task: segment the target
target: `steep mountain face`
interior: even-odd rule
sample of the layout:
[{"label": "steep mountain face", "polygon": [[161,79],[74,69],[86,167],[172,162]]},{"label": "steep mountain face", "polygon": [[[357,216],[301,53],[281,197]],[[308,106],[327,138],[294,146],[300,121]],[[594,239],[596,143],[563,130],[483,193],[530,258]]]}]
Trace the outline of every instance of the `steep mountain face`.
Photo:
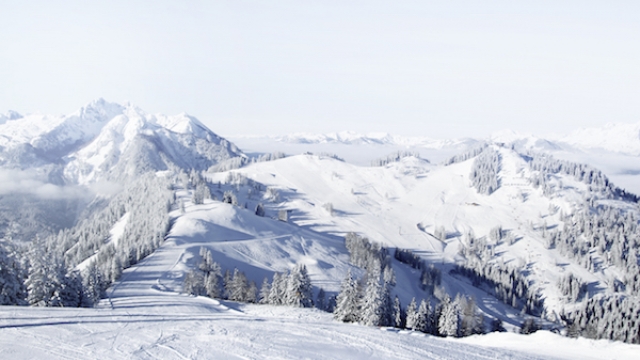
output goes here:
[{"label": "steep mountain face", "polygon": [[121,180],[133,177],[149,171],[188,169],[204,170],[222,161],[243,156],[236,146],[213,133],[196,119],[186,114],[170,117],[162,115],[149,115],[134,107],[124,108],[122,113],[110,120],[103,128],[99,135],[85,147],[67,157],[70,161],[65,168],[65,177],[83,184],[103,179],[110,180]]},{"label": "steep mountain face", "polygon": [[70,115],[66,116],[57,116],[36,114],[15,118],[0,125],[0,165],[24,168],[36,166],[49,162],[61,162],[63,157],[80,148],[99,134],[103,126],[112,118],[124,110],[122,106],[99,99],[91,103]]},{"label": "steep mountain face", "polygon": [[18,113],[14,111],[9,110],[4,114],[0,114],[0,125],[1,125],[7,122],[7,121],[14,120],[21,118],[23,116]]},{"label": "steep mountain face", "polygon": [[[15,239],[28,239],[38,233],[45,236],[73,223],[93,194],[86,186],[102,181],[122,183],[132,180],[147,172],[171,170],[204,170],[224,160],[245,156],[235,145],[213,133],[195,118],[185,114],[173,116],[151,115],[132,105],[121,105],[98,99],[69,115],[61,116],[34,114],[23,116],[14,112],[10,112],[0,117],[0,176],[7,181],[0,189],[0,223],[0,235],[10,235]],[[18,208],[33,215],[25,217],[6,209]],[[65,209],[65,211],[43,211],[43,209]]]},{"label": "steep mountain face", "polygon": [[12,168],[36,168],[48,165],[64,168],[65,181],[84,184],[102,179],[121,180],[152,170],[158,171],[174,168],[203,170],[223,160],[243,155],[237,147],[209,130],[195,118],[183,113],[177,116],[149,115],[133,105],[123,106],[98,99],[68,116],[32,115],[22,117],[14,112],[3,116],[0,128],[0,166]]}]

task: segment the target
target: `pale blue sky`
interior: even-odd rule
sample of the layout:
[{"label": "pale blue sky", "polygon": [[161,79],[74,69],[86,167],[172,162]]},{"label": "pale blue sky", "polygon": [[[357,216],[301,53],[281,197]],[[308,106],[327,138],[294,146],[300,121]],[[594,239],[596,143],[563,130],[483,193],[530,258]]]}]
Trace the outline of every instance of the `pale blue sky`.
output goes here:
[{"label": "pale blue sky", "polygon": [[114,102],[132,101],[146,111],[172,114],[184,111],[193,114],[222,136],[249,133],[282,134],[291,132],[376,131],[437,137],[482,136],[506,128],[539,134],[613,122],[640,122],[640,1],[172,1],[0,1],[0,113],[10,109],[22,112],[70,113],[98,96]]}]

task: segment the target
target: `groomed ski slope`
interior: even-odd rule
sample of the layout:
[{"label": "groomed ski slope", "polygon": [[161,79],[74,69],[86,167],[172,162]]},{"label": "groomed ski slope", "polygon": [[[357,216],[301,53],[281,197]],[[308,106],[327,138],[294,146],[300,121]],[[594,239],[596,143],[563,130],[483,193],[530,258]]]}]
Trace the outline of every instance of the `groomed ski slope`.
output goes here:
[{"label": "groomed ski slope", "polygon": [[462,339],[437,338],[420,333],[339,323],[332,320],[331,315],[316,311],[257,305],[239,307],[237,304],[170,294],[158,294],[158,296],[134,297],[121,300],[117,308],[73,309],[0,307],[0,358],[9,359],[484,359],[637,359],[638,353],[637,346],[613,342],[566,338],[547,332],[541,332],[528,336],[506,333],[485,335]]}]

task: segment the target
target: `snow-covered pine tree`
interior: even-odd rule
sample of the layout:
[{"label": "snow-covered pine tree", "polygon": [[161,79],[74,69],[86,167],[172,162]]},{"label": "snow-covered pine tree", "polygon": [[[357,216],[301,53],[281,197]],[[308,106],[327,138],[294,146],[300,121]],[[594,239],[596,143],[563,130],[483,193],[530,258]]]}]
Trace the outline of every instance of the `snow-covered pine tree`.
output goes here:
[{"label": "snow-covered pine tree", "polygon": [[480,334],[484,333],[484,320],[482,314],[478,312],[476,304],[474,298],[462,297],[460,300],[460,320],[461,336],[469,336],[475,334]]},{"label": "snow-covered pine tree", "polygon": [[313,307],[312,288],[306,266],[303,264],[298,264],[293,268],[288,276],[284,301],[286,305],[297,307]]},{"label": "snow-covered pine tree", "polygon": [[64,285],[60,291],[60,305],[66,307],[81,307],[86,302],[83,287],[81,274],[77,271],[73,271],[68,273],[65,277]]},{"label": "snow-covered pine tree", "polygon": [[205,280],[204,275],[200,270],[194,269],[185,274],[183,282],[183,292],[191,295],[200,296],[207,294],[207,290],[205,284]]},{"label": "snow-covered pine tree", "polygon": [[279,305],[283,304],[285,289],[286,291],[286,278],[285,274],[277,273],[274,273],[269,295],[268,298],[268,303],[272,305]]},{"label": "snow-covered pine tree", "polygon": [[429,322],[430,313],[429,304],[423,299],[421,301],[416,314],[415,329],[422,332],[429,332],[430,329],[428,328]]},{"label": "snow-covered pine tree", "polygon": [[459,328],[459,318],[456,303],[452,302],[448,296],[445,296],[445,298],[440,305],[442,306],[440,316],[438,320],[438,333],[443,336],[457,336]]},{"label": "snow-covered pine tree", "polygon": [[396,278],[395,273],[393,269],[390,265],[388,265],[384,267],[383,273],[383,277],[384,285],[386,286],[390,286],[392,287],[396,285]]},{"label": "snow-covered pine tree", "polygon": [[254,281],[250,281],[250,282],[246,290],[244,301],[250,303],[256,303],[257,301],[258,290],[257,285]]},{"label": "snow-covered pine tree", "polygon": [[500,166],[500,155],[497,151],[490,147],[486,147],[475,159],[471,170],[470,177],[472,184],[477,190],[481,194],[489,195],[498,189],[499,186],[498,173]]},{"label": "snow-covered pine tree", "polygon": [[404,328],[404,324],[403,320],[404,318],[401,304],[399,298],[396,296],[393,303],[393,308],[392,317],[393,321],[392,326],[398,328]]},{"label": "snow-covered pine tree", "polygon": [[15,252],[12,251],[12,244],[0,241],[0,305],[20,305],[24,304],[27,290],[24,284],[23,270],[16,256]]},{"label": "snow-covered pine tree", "polygon": [[220,273],[213,272],[209,272],[204,275],[204,284],[206,293],[208,297],[213,298],[221,298],[222,296],[221,278]]},{"label": "snow-covered pine tree", "polygon": [[405,327],[408,329],[412,330],[416,330],[417,318],[417,306],[416,301],[414,296],[411,301],[407,308],[406,313]]},{"label": "snow-covered pine tree", "polygon": [[65,282],[66,267],[63,259],[56,256],[55,252],[50,254],[46,253],[45,245],[36,240],[32,245],[30,261],[31,265],[26,283],[28,293],[27,300],[30,305],[43,306],[63,306],[60,298],[60,294]]},{"label": "snow-covered pine tree", "polygon": [[260,289],[258,302],[261,304],[268,304],[269,302],[269,296],[271,288],[268,278],[265,277],[263,281]]},{"label": "snow-covered pine tree", "polygon": [[357,283],[354,279],[351,273],[351,270],[349,270],[346,277],[341,286],[341,290],[336,300],[336,305],[334,311],[334,318],[339,321],[346,322],[358,322],[358,294]]},{"label": "snow-covered pine tree", "polygon": [[383,303],[382,298],[381,289],[378,276],[368,275],[364,293],[359,302],[360,313],[359,317],[362,324],[370,326],[377,326],[381,325],[382,315],[382,307]]},{"label": "snow-covered pine tree", "polygon": [[226,292],[229,294],[229,300],[234,301],[242,302],[246,301],[246,296],[248,285],[246,275],[235,267],[233,277]]},{"label": "snow-covered pine tree", "polygon": [[84,292],[86,301],[86,303],[90,306],[97,304],[100,299],[104,296],[105,286],[103,278],[97,263],[92,261],[84,270],[82,274]]},{"label": "snow-covered pine tree", "polygon": [[529,317],[524,321],[520,331],[521,334],[530,334],[535,332],[540,329],[540,325],[536,322],[534,318]]}]

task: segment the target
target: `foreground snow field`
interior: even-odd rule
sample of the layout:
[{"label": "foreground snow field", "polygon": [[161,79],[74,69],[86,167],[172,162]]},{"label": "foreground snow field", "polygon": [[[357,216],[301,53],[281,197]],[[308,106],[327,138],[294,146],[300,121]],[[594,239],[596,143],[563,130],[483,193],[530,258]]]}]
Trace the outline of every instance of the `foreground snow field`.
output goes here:
[{"label": "foreground snow field", "polygon": [[571,339],[543,331],[528,336],[510,333],[497,333],[460,339],[433,337],[422,333],[386,328],[368,327],[334,321],[331,314],[309,309],[262,305],[247,305],[179,294],[174,288],[179,280],[170,276],[181,263],[185,244],[180,239],[168,241],[153,254],[135,266],[126,270],[121,279],[108,290],[107,297],[93,309],[36,308],[0,306],[0,358],[13,359],[259,359],[418,359],[637,359],[640,355],[639,346],[617,342]]},{"label": "foreground snow field", "polygon": [[11,359],[258,359],[526,359],[637,359],[640,353],[637,346],[620,343],[566,338],[543,331],[530,336],[507,333],[485,335],[462,339],[445,339],[412,332],[339,323],[331,319],[331,315],[317,311],[268,306],[239,306],[233,303],[161,293],[155,296],[122,299],[113,310],[106,304],[100,309],[69,309],[0,307],[0,358]]}]

